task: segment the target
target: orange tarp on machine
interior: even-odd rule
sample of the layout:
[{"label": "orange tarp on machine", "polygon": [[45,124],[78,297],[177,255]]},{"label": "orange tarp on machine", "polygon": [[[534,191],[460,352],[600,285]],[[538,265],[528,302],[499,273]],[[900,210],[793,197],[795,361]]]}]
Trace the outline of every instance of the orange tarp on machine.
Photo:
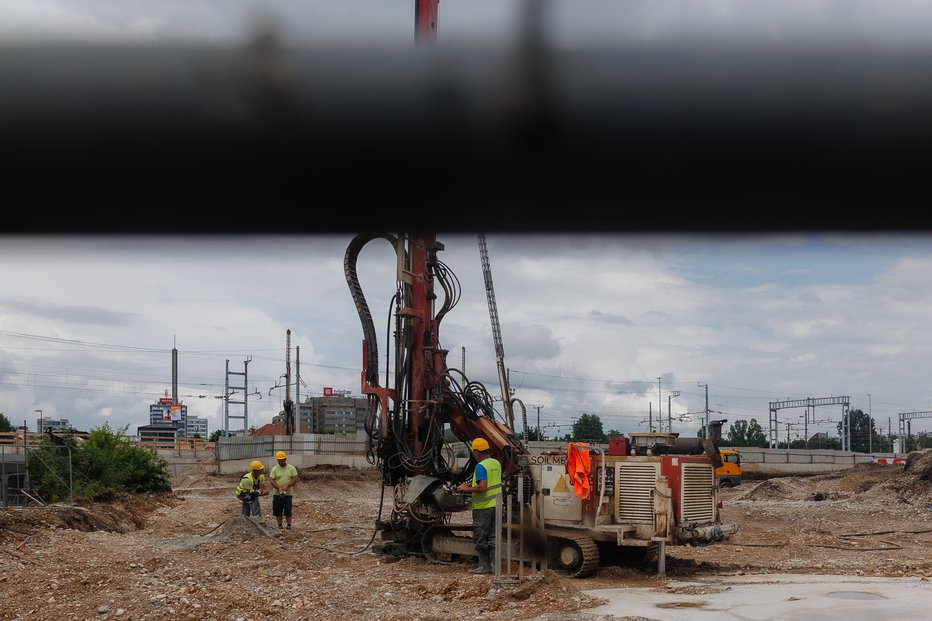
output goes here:
[{"label": "orange tarp on machine", "polygon": [[577,496],[583,499],[587,499],[590,495],[591,491],[589,476],[591,469],[591,463],[588,445],[578,442],[570,442],[567,451],[566,471],[573,486],[574,492]]}]

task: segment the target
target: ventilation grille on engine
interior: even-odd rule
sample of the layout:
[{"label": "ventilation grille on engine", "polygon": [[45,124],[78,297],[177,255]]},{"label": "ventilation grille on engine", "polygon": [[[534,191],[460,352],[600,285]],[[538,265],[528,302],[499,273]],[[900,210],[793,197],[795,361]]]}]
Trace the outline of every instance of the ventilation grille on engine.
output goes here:
[{"label": "ventilation grille on engine", "polygon": [[655,517],[653,494],[659,472],[659,463],[638,463],[625,461],[617,463],[616,477],[616,514],[618,523],[627,524],[647,524],[653,526]]},{"label": "ventilation grille on engine", "polygon": [[714,470],[710,464],[686,462],[682,464],[681,496],[680,500],[681,512],[681,522],[685,524],[693,522],[704,523],[710,523],[714,521],[715,515],[715,499],[712,491],[715,485]]}]

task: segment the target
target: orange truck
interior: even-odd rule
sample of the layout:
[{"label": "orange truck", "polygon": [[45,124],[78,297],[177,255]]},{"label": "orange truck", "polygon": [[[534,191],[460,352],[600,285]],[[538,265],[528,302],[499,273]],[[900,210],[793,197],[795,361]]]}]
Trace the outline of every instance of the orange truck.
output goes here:
[{"label": "orange truck", "polygon": [[716,480],[720,488],[730,488],[741,484],[742,472],[740,455],[734,450],[724,448],[719,450],[722,461],[722,465],[715,469],[715,474]]}]

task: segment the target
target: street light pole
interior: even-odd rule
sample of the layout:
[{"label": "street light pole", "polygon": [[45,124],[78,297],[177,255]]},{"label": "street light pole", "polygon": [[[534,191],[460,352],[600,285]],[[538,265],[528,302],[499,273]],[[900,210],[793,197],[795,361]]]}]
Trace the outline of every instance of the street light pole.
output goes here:
[{"label": "street light pole", "polygon": [[869,403],[869,426],[868,430],[869,434],[869,453],[872,453],[872,446],[873,424],[871,404],[871,395],[872,394],[868,393]]}]

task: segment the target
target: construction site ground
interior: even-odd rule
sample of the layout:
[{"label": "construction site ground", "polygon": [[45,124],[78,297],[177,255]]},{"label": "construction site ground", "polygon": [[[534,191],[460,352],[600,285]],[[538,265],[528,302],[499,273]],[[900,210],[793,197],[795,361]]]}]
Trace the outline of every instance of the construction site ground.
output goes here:
[{"label": "construction site ground", "polygon": [[[372,552],[375,520],[391,511],[391,489],[383,491],[376,470],[334,466],[302,469],[294,503],[294,529],[279,531],[271,512],[271,497],[262,497],[262,517],[250,521],[240,516],[240,503],[232,493],[240,475],[218,475],[196,468],[175,478],[172,493],[144,498],[117,497],[99,502],[0,509],[0,619],[64,621],[103,620],[284,621],[361,618],[388,621],[431,621],[507,619],[644,621],[645,617],[608,617],[585,612],[599,606],[598,589],[636,587],[663,590],[692,579],[767,573],[932,578],[932,448],[912,454],[906,465],[861,464],[833,474],[748,481],[737,488],[722,490],[723,520],[738,522],[740,531],[725,542],[701,547],[667,546],[664,577],[658,576],[655,558],[635,565],[601,567],[588,578],[569,578],[550,571],[524,571],[518,584],[505,584],[490,575],[471,575],[469,564],[434,562],[422,557],[388,558]],[[454,518],[468,523],[469,511]]]}]

